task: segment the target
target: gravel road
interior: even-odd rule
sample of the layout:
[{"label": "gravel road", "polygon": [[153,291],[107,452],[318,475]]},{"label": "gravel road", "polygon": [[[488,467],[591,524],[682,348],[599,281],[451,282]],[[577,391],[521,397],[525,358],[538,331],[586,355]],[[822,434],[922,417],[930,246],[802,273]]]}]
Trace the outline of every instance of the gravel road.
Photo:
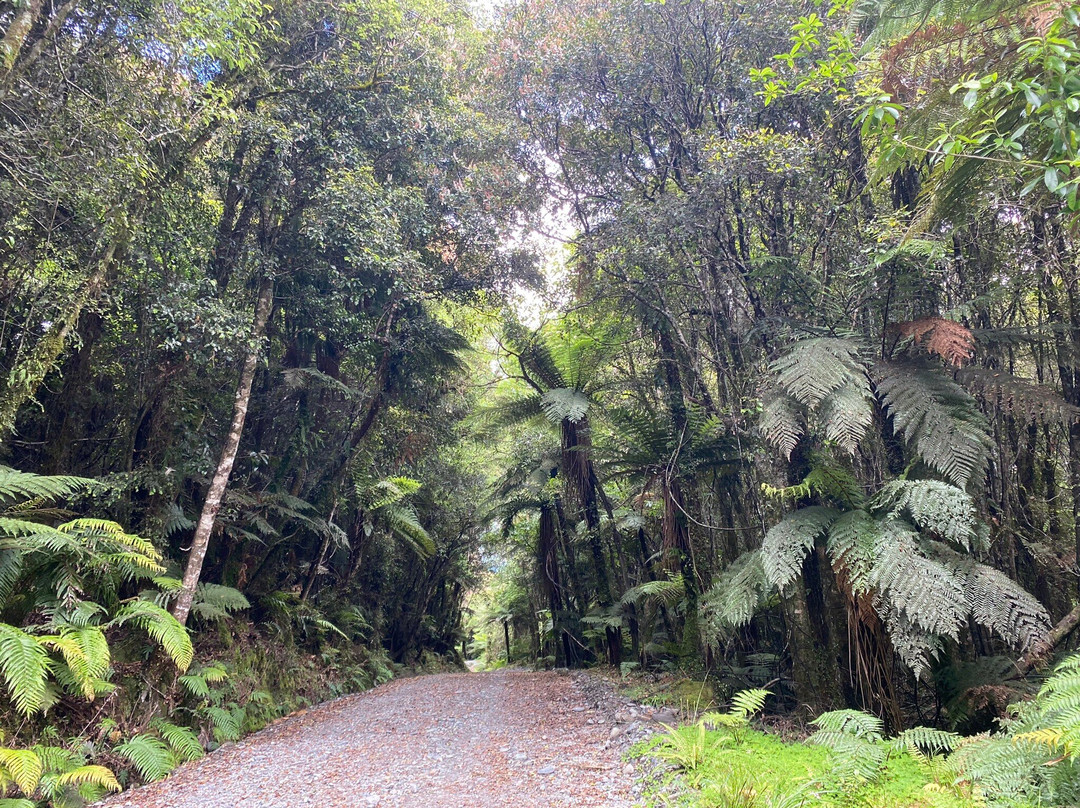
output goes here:
[{"label": "gravel road", "polygon": [[499,671],[488,673],[439,674],[399,680],[292,715],[238,743],[181,768],[163,782],[125,792],[100,804],[112,808],[293,808],[304,806],[364,808],[521,808],[557,806],[628,808],[632,805],[632,778],[615,746],[606,744],[612,720],[594,706],[599,702],[582,688],[587,682],[562,672]]}]

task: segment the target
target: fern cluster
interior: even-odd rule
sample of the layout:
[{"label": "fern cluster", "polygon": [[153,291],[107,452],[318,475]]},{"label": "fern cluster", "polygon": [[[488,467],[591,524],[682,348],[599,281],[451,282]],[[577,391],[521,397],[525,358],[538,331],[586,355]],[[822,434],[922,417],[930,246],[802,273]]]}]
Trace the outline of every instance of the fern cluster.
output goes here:
[{"label": "fern cluster", "polygon": [[[188,632],[154,599],[162,592],[122,600],[121,587],[136,581],[158,580],[164,571],[161,555],[151,543],[108,520],[82,518],[55,525],[49,523],[53,512],[42,510],[46,504],[90,487],[93,482],[78,478],[41,476],[0,468],[0,591],[0,676],[14,708],[25,716],[45,710],[66,692],[90,700],[113,689],[109,679],[111,655],[104,631],[127,624],[137,626],[159,644],[182,671],[192,662],[193,650]],[[42,615],[45,621],[22,626],[23,619],[29,614]],[[98,600],[87,600],[86,592],[93,592]]]},{"label": "fern cluster", "polygon": [[746,623],[771,591],[783,591],[800,575],[803,562],[818,540],[823,542],[831,564],[856,596],[868,596],[886,625],[898,654],[918,674],[925,670],[944,637],[957,638],[970,617],[1022,651],[1039,641],[1049,629],[1049,617],[1044,608],[1019,585],[993,568],[975,561],[969,553],[984,546],[985,530],[977,523],[971,497],[959,487],[933,480],[901,480],[887,484],[861,508],[843,509],[825,506],[807,506],[788,515],[766,533],[761,550],[745,555],[720,578],[702,601],[703,620],[718,639]]},{"label": "fern cluster", "polygon": [[835,770],[841,779],[875,780],[889,754],[907,754],[916,759],[930,778],[985,806],[1074,805],[1080,798],[1080,671],[1080,655],[1074,655],[1061,663],[1047,680],[1034,700],[1010,705],[1011,719],[1005,722],[1001,732],[965,738],[951,732],[925,727],[914,727],[885,742],[880,719],[851,709],[822,714],[813,723],[819,728],[808,741],[831,749]]},{"label": "fern cluster", "polygon": [[[36,808],[40,804],[46,803],[54,808],[80,808],[88,802],[95,802],[109,792],[121,791],[121,787],[113,772],[104,766],[88,764],[85,756],[63,747],[38,744],[26,749],[0,748],[0,804],[7,808]],[[22,796],[5,796],[13,794]]]}]

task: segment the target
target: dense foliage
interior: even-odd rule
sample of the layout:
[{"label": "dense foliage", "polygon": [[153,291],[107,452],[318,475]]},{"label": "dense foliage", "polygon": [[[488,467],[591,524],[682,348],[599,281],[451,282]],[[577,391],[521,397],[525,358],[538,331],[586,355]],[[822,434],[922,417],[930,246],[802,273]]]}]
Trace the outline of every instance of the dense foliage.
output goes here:
[{"label": "dense foliage", "polygon": [[[1005,735],[937,749],[974,771],[1018,738],[1057,767],[1016,799],[1067,800],[1056,779],[1076,753],[1075,661],[1003,728],[994,722],[1039,689],[1039,671],[1072,646],[1080,615],[1080,274],[1075,239],[1080,181],[1080,11],[1058,4],[681,0],[510,0],[476,16],[445,0],[0,1],[0,680],[5,703],[0,795],[72,805],[136,778],[147,782],[302,703],[385,680],[397,665],[506,661],[703,670],[729,694],[769,689],[767,709],[820,720],[819,738],[872,720],[874,750],[909,727]],[[730,730],[758,708],[712,715]],[[986,775],[985,799],[1007,793]]]}]

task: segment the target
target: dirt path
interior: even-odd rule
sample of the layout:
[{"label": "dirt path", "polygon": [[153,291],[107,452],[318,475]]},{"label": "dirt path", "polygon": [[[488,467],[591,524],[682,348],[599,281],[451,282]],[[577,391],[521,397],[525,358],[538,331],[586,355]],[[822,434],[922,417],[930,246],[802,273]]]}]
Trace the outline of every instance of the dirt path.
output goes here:
[{"label": "dirt path", "polygon": [[615,748],[604,748],[611,725],[590,704],[576,681],[568,674],[501,671],[490,673],[442,674],[401,680],[294,715],[245,740],[180,769],[164,782],[122,793],[102,804],[114,808],[277,808],[345,806],[391,808],[523,808],[570,805],[630,808],[631,780]]}]

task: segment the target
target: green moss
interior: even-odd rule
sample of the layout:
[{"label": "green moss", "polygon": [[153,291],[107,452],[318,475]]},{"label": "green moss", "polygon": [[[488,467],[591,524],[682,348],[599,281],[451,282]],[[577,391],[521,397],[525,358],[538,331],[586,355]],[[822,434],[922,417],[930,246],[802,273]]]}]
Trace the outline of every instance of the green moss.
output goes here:
[{"label": "green moss", "polygon": [[[976,804],[952,788],[951,781],[935,782],[930,769],[907,755],[891,755],[879,782],[841,783],[831,777],[830,753],[826,748],[799,743],[786,743],[778,737],[749,729],[738,742],[727,732],[704,732],[700,764],[680,767],[684,775],[677,786],[669,781],[657,784],[656,804],[671,804],[672,792],[680,792],[677,803],[694,808],[737,806],[741,808],[778,808],[782,806],[815,806],[845,808],[971,808]],[[652,754],[679,765],[673,750],[684,756],[699,736],[697,727],[689,726],[678,730],[679,738],[674,745],[661,737],[634,749],[636,755]]]}]

